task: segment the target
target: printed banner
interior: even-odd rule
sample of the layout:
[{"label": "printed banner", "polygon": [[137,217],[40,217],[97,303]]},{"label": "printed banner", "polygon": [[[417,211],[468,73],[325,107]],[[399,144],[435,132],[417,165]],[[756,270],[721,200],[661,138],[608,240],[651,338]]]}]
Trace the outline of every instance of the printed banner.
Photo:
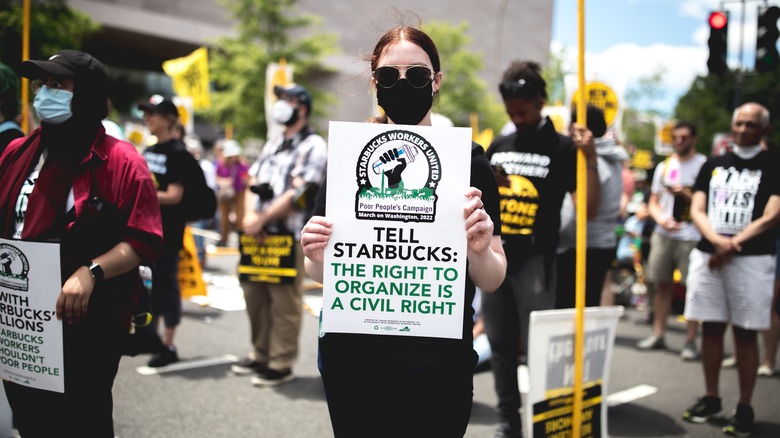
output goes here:
[{"label": "printed banner", "polygon": [[59,244],[0,239],[0,378],[22,385],[60,393],[64,392],[63,347],[62,322],[56,319],[55,305],[61,289]]},{"label": "printed banner", "polygon": [[238,271],[240,279],[246,281],[279,284],[294,284],[297,275],[295,250],[296,242],[292,233],[270,233],[261,245],[254,237],[241,233],[239,233],[239,242],[240,259]]},{"label": "printed banner", "polygon": [[[537,438],[571,437],[573,404],[574,366],[574,347],[575,309],[532,311],[530,316],[528,365],[530,385],[526,405],[531,409],[524,409],[526,436]],[[608,374],[618,321],[623,312],[623,306],[585,308],[585,334],[584,339],[582,421],[581,438],[607,437],[607,410],[604,402],[607,391]]]},{"label": "printed banner", "polygon": [[463,211],[470,179],[471,129],[339,122],[331,122],[329,129],[327,215],[333,222],[333,233],[325,253],[323,288],[323,332],[331,332],[454,338],[461,338],[464,304],[466,265],[466,238]]}]

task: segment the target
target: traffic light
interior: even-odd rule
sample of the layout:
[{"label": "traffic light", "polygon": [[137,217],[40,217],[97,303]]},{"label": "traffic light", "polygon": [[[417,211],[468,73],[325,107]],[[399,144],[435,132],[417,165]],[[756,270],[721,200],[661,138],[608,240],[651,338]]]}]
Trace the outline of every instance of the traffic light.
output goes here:
[{"label": "traffic light", "polygon": [[780,35],[777,24],[778,18],[780,18],[780,8],[776,6],[766,7],[759,8],[757,31],[755,69],[760,72],[765,72],[775,70],[780,63],[780,54],[777,49],[777,42]]},{"label": "traffic light", "polygon": [[710,35],[708,42],[709,50],[709,57],[707,63],[708,69],[710,74],[723,74],[728,70],[727,61],[726,63],[727,53],[728,13],[725,11],[716,11],[711,13],[709,17]]}]

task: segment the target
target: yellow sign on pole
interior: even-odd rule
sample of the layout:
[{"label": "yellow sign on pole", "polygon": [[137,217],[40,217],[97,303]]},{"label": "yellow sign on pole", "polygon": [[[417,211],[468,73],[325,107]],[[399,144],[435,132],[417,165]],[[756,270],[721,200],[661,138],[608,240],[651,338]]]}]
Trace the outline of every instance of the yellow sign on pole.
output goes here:
[{"label": "yellow sign on pole", "polygon": [[279,136],[283,130],[283,125],[275,121],[271,115],[273,112],[273,106],[277,99],[274,90],[274,86],[286,86],[292,84],[293,78],[293,66],[288,64],[284,58],[281,58],[278,63],[269,63],[266,73],[265,113],[266,114],[267,138],[273,138]]},{"label": "yellow sign on pole", "polygon": [[[605,116],[606,122],[608,126],[612,125],[618,113],[619,105],[617,95],[610,87],[603,83],[599,82],[590,82],[585,85],[585,99],[587,104],[591,104],[603,110]],[[580,94],[579,89],[574,93],[572,100],[572,106],[577,105],[580,101]]]},{"label": "yellow sign on pole", "polygon": [[662,123],[659,119],[656,124],[655,152],[659,155],[670,155],[673,153],[672,138],[672,132],[676,123],[673,119]]},{"label": "yellow sign on pole", "polygon": [[172,78],[174,91],[178,96],[191,97],[193,101],[193,105],[194,109],[204,109],[210,106],[209,80],[208,67],[208,52],[207,48],[203,47],[196,50],[186,57],[178,58],[163,62],[162,67],[165,73]]}]

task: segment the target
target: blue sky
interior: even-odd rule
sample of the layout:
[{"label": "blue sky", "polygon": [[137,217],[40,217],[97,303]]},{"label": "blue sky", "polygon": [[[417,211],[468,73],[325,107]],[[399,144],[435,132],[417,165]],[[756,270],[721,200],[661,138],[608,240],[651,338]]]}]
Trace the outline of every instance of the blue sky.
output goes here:
[{"label": "blue sky", "polygon": [[[707,73],[706,63],[708,52],[707,41],[709,34],[708,19],[710,11],[720,9],[721,0],[585,0],[586,34],[586,81],[596,80],[606,83],[619,95],[636,84],[639,79],[663,68],[664,97],[655,101],[640,103],[644,107],[658,110],[668,115],[672,114],[677,99],[687,91],[696,75],[703,75]],[[577,0],[555,0],[554,5],[551,50],[558,51],[563,47],[566,55],[568,71],[576,72],[577,38]],[[747,0],[745,8],[745,25],[743,40],[745,68],[752,69],[755,44],[757,7],[764,2]],[[729,65],[735,69],[738,64],[742,5],[732,0],[724,5],[729,12]],[[567,82],[576,86],[576,73]]]}]

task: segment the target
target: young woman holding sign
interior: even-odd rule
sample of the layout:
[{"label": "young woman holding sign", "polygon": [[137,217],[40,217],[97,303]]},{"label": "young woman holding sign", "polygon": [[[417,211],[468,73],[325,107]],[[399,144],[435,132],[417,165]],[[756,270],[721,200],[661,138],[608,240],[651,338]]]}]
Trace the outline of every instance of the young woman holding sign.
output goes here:
[{"label": "young woman holding sign", "polygon": [[[336,437],[408,437],[425,436],[456,437],[464,435],[469,421],[473,395],[473,372],[477,357],[472,347],[472,307],[466,304],[463,316],[463,333],[461,339],[455,339],[328,333],[320,337],[320,369],[325,388],[332,425]],[[443,81],[438,52],[430,37],[417,28],[404,26],[392,29],[381,37],[369,58],[372,72],[371,85],[376,89],[378,102],[387,116],[373,122],[394,124],[431,125],[431,110],[433,98]],[[476,286],[487,292],[495,290],[504,279],[506,263],[501,242],[497,182],[480,145],[472,144],[471,186],[464,195],[464,214],[468,249],[467,277],[465,281],[465,303],[472,303]],[[325,190],[323,186],[313,216],[303,229],[301,239],[308,275],[321,282],[323,277],[324,251],[333,228],[339,226],[325,217]]]}]

